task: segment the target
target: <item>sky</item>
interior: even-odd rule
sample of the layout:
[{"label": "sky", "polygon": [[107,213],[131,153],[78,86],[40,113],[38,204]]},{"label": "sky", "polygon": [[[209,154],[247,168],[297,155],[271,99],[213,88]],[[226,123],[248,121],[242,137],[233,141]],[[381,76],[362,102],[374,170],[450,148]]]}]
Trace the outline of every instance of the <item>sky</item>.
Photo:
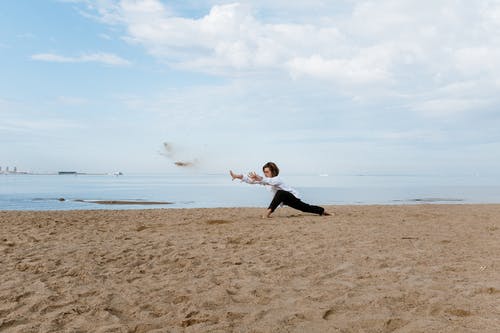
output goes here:
[{"label": "sky", "polygon": [[[430,174],[499,175],[500,166],[500,0],[473,1],[469,0],[353,0],[239,1],[194,0],[174,1],[146,0],[25,0],[0,2],[0,165],[36,172],[74,170],[82,172],[166,173],[179,172],[221,173],[231,169],[244,172],[260,169],[265,162],[274,161],[287,173],[372,174]],[[190,168],[176,166],[175,161],[193,162]],[[165,141],[171,151],[165,152]]]}]

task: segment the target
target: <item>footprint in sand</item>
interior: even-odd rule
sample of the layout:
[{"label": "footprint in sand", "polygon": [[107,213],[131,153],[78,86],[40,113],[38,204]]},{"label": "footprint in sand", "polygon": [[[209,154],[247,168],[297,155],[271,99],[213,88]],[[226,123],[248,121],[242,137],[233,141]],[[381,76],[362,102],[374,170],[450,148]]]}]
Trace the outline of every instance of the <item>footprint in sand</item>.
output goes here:
[{"label": "footprint in sand", "polygon": [[330,320],[330,318],[334,315],[335,311],[333,308],[331,309],[329,309],[325,311],[322,317],[325,320]]},{"label": "footprint in sand", "polygon": [[205,223],[211,225],[216,225],[232,223],[232,221],[225,220],[219,219],[214,219],[212,220],[206,220]]},{"label": "footprint in sand", "polygon": [[466,310],[460,309],[448,309],[450,310],[446,310],[446,312],[454,316],[461,317],[467,317],[471,315],[471,312]]}]

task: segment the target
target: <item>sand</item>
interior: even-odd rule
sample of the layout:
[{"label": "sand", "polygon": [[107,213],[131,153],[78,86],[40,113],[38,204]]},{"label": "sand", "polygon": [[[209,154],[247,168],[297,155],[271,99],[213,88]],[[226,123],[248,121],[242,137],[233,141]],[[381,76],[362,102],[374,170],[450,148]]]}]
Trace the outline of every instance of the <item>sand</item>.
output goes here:
[{"label": "sand", "polygon": [[336,215],[329,217],[318,217],[286,208],[278,210],[274,218],[267,220],[259,218],[263,210],[253,208],[43,212],[0,212],[0,332],[332,332],[500,332],[500,205],[417,205],[412,206],[336,206],[327,208]]}]

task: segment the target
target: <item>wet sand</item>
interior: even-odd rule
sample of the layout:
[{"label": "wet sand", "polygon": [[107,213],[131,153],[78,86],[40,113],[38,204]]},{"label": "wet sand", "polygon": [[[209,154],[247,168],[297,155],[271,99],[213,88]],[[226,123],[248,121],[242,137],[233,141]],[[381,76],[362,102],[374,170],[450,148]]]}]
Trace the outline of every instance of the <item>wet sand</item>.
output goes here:
[{"label": "wet sand", "polygon": [[499,332],[500,321],[500,205],[409,205],[405,206],[337,206],[327,207],[335,216],[319,217],[285,208],[277,211],[274,219],[260,219],[263,210],[253,208],[38,212],[0,212],[0,332],[322,332]]}]

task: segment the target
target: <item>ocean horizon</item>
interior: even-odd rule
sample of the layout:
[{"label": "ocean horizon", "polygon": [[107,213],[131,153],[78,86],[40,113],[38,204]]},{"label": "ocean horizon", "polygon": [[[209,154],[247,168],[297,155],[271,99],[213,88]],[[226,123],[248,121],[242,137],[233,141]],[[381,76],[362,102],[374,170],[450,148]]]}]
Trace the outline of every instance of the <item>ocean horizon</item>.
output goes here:
[{"label": "ocean horizon", "polygon": [[[253,207],[267,207],[272,197],[272,193],[262,186],[245,184],[236,180],[232,181],[228,174],[129,174],[122,175],[92,174],[62,175],[0,174],[0,210],[66,210],[123,209],[180,208]],[[451,204],[480,203],[500,203],[500,183],[497,177],[469,175],[305,175],[290,174],[282,176],[286,183],[297,189],[305,202],[318,205],[352,205],[446,203]]]}]

